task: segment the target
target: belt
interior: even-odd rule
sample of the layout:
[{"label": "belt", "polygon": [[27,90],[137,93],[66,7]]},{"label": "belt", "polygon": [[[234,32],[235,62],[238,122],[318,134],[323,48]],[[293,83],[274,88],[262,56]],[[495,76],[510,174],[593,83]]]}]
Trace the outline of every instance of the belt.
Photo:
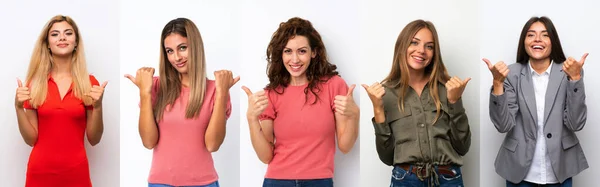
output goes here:
[{"label": "belt", "polygon": [[[397,166],[398,166],[406,171],[425,177],[427,177],[430,175],[427,173],[427,169],[423,167],[425,166],[420,166],[409,164],[403,163],[405,164],[397,164]],[[433,171],[436,172],[442,175],[446,175],[452,177],[453,177],[457,175],[456,171],[451,168],[451,165],[437,165],[437,171]]]}]

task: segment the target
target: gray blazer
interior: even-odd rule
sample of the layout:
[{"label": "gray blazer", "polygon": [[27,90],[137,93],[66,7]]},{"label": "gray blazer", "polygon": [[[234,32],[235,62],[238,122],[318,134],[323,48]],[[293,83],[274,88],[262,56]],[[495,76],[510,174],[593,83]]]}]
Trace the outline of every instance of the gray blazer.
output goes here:
[{"label": "gray blazer", "polygon": [[490,94],[489,107],[490,118],[498,131],[502,133],[507,133],[495,161],[495,169],[500,176],[513,183],[519,183],[524,179],[530,168],[535,149],[537,138],[546,138],[547,150],[554,173],[561,183],[565,180],[576,175],[580,172],[589,167],[583,151],[575,132],[580,130],[585,126],[587,115],[587,108],[585,102],[585,93],[583,79],[576,81],[570,81],[562,69],[562,64],[552,63],[552,67],[545,98],[544,125],[544,137],[537,137],[537,120],[536,104],[529,64],[516,63],[509,65],[510,71],[504,83],[504,94],[497,96]]}]

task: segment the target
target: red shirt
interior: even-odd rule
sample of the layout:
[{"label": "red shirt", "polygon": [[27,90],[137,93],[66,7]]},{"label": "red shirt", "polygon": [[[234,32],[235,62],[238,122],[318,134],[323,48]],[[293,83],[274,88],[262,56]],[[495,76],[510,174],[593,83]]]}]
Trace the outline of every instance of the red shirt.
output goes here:
[{"label": "red shirt", "polygon": [[[38,137],[31,152],[27,169],[26,187],[59,187],[80,187],[91,186],[91,182],[89,174],[89,168],[84,143],[85,131],[87,123],[86,109],[91,110],[92,106],[85,106],[81,99],[76,98],[72,90],[73,84],[70,87],[62,100],[61,100],[58,87],[51,76],[48,77],[48,91],[45,102],[36,109],[33,108],[27,100],[24,104],[24,108],[37,111],[38,127]],[[100,85],[93,75],[89,76],[92,85]]]}]

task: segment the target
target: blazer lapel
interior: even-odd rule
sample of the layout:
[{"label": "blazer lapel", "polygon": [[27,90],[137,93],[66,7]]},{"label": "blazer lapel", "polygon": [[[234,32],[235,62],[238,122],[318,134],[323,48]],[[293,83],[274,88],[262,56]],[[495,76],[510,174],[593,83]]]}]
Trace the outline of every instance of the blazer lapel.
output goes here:
[{"label": "blazer lapel", "polygon": [[552,110],[553,106],[555,103],[555,99],[562,82],[565,77],[565,74],[562,69],[562,64],[560,64],[553,62],[548,84],[545,97],[544,116],[544,125],[548,123],[547,122],[551,109]]},{"label": "blazer lapel", "polygon": [[521,68],[520,87],[522,93],[530,114],[535,123],[534,125],[537,129],[537,118],[537,113],[535,95],[533,89],[534,89],[532,81],[532,79],[529,68],[529,64],[526,64],[525,67]]}]

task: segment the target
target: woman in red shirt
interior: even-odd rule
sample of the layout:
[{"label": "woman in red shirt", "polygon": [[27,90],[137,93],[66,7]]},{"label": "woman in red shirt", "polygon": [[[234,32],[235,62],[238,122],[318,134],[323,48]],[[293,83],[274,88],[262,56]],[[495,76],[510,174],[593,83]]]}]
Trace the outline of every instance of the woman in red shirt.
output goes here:
[{"label": "woman in red shirt", "polygon": [[15,101],[15,105],[20,133],[27,144],[33,147],[27,167],[26,187],[79,187],[92,186],[89,173],[89,167],[84,144],[84,134],[92,146],[99,143],[103,132],[102,109],[102,97],[107,81],[100,86],[97,80],[87,72],[83,43],[78,27],[69,16],[56,15],[45,26],[36,43],[30,63],[25,86],[19,79]]},{"label": "woman in red shirt", "polygon": [[352,97],[353,85],[349,88],[336,70],[336,66],[328,61],[325,47],[320,35],[308,20],[295,17],[281,24],[278,29],[273,35],[267,49],[267,57],[268,63],[267,72],[269,83],[264,90],[253,94],[248,88],[243,87],[248,96],[248,106],[247,117],[250,128],[251,140],[254,148],[260,160],[265,163],[269,164],[263,185],[265,187],[310,186],[329,187],[333,185],[334,158],[336,146],[344,153],[350,152],[358,136],[358,126],[359,110]]}]

